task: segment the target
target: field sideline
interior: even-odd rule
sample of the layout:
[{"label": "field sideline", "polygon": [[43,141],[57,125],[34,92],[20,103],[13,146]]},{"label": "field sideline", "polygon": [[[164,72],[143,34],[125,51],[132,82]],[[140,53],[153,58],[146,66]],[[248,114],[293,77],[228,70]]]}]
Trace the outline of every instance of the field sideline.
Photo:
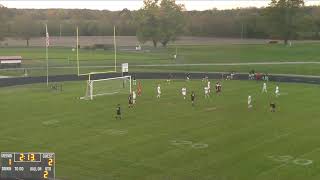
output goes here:
[{"label": "field sideline", "polygon": [[[57,178],[66,180],[73,179],[81,180],[92,179],[99,180],[126,179],[151,179],[155,180],[166,179],[193,179],[246,180],[251,179],[268,180],[272,179],[287,180],[299,180],[303,179],[316,180],[320,178],[320,151],[318,131],[320,113],[318,109],[319,86],[306,84],[280,83],[280,91],[282,95],[276,99],[273,94],[276,83],[268,83],[269,94],[261,94],[262,82],[250,81],[222,81],[223,91],[221,96],[214,96],[207,100],[203,96],[203,83],[199,80],[194,80],[187,82],[180,80],[167,85],[164,80],[143,80],[143,97],[138,97],[137,106],[133,109],[127,109],[127,94],[100,97],[92,101],[81,101],[77,99],[85,93],[85,82],[67,82],[63,84],[64,89],[62,93],[52,92],[45,88],[43,84],[37,84],[4,88],[0,89],[1,102],[0,111],[2,115],[2,126],[0,145],[2,151],[51,151],[56,152],[57,165]],[[189,100],[183,100],[180,94],[181,86],[186,86],[188,90],[194,90],[197,95],[196,106],[192,108]],[[124,114],[123,120],[119,121],[114,120],[115,107],[117,103],[121,104]],[[155,97],[155,86],[161,82],[163,95],[159,101]],[[278,113],[269,113],[269,101],[276,101]],[[253,109],[249,111],[247,107],[247,95],[253,96]]]}]

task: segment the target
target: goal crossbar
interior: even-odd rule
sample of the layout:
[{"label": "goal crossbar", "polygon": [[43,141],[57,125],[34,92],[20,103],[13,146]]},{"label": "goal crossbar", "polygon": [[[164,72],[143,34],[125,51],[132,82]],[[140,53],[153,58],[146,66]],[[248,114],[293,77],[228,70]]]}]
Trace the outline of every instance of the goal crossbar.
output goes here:
[{"label": "goal crossbar", "polygon": [[96,82],[109,80],[122,79],[126,78],[131,79],[131,76],[123,76],[119,77],[110,78],[102,79],[92,80],[90,81],[95,81]]}]

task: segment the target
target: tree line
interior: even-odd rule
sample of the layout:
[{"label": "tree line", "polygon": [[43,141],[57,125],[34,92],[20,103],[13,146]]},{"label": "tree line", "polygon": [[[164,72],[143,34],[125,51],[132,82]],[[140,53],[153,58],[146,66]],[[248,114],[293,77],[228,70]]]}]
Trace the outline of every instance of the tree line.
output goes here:
[{"label": "tree line", "polygon": [[11,9],[0,5],[0,40],[6,37],[13,37],[22,38],[28,41],[32,37],[44,36],[45,33],[44,24],[47,24],[50,31],[50,36],[75,36],[75,27],[79,26],[79,33],[83,36],[109,36],[113,35],[113,26],[117,26],[117,35],[126,36],[136,36],[141,43],[151,41],[155,46],[159,44],[166,46],[170,41],[174,41],[180,36],[202,36],[242,38],[259,38],[282,39],[286,42],[290,39],[320,39],[320,6],[304,6],[303,0],[271,0],[270,5],[265,8],[247,8],[227,10],[220,10],[214,9],[203,11],[186,11],[183,4],[178,4],[173,0],[144,0],[144,5],[138,10],[132,11],[125,9],[118,11],[78,9]]}]

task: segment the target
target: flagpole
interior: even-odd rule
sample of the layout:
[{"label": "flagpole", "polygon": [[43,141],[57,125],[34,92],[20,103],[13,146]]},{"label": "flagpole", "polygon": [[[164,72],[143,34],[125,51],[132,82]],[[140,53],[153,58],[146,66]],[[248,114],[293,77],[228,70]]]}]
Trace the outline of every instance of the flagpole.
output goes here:
[{"label": "flagpole", "polygon": [[47,88],[49,84],[49,73],[48,66],[49,68],[48,55],[48,41],[47,43],[48,39],[48,34],[47,23],[46,26],[46,61],[47,65],[46,63],[47,67]]},{"label": "flagpole", "polygon": [[77,38],[76,42],[77,40],[76,44],[77,48],[76,46],[76,50],[77,56],[76,54],[77,62],[77,67],[78,77],[80,75],[79,64],[79,59],[78,50],[79,44],[78,31],[78,27],[77,25],[76,32],[77,37],[76,40]]},{"label": "flagpole", "polygon": [[117,55],[116,52],[117,54],[116,41],[115,36],[116,32],[115,34],[116,29],[115,28],[117,27],[114,26],[114,54],[115,62],[114,67],[115,65],[114,70],[116,72],[117,59]]}]

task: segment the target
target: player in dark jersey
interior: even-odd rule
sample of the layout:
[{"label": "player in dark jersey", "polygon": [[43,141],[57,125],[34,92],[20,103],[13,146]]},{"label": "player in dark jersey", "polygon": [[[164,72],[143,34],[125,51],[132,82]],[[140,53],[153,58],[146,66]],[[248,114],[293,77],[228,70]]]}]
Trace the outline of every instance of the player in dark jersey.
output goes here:
[{"label": "player in dark jersey", "polygon": [[216,86],[216,92],[217,94],[221,93],[222,87],[222,86],[219,81],[218,83],[217,81]]},{"label": "player in dark jersey", "polygon": [[133,101],[132,94],[129,94],[128,100],[129,108],[133,107]]},{"label": "player in dark jersey", "polygon": [[194,91],[192,91],[191,96],[192,106],[194,106],[195,99],[195,95]]},{"label": "player in dark jersey", "polygon": [[190,79],[191,78],[189,73],[187,73],[186,76],[186,80],[189,81]]},{"label": "player in dark jersey", "polygon": [[118,104],[116,110],[116,119],[121,119],[122,118],[121,115],[121,109],[120,104]]},{"label": "player in dark jersey", "polygon": [[271,112],[275,112],[276,106],[274,102],[273,102],[271,103],[270,104],[270,110]]}]

